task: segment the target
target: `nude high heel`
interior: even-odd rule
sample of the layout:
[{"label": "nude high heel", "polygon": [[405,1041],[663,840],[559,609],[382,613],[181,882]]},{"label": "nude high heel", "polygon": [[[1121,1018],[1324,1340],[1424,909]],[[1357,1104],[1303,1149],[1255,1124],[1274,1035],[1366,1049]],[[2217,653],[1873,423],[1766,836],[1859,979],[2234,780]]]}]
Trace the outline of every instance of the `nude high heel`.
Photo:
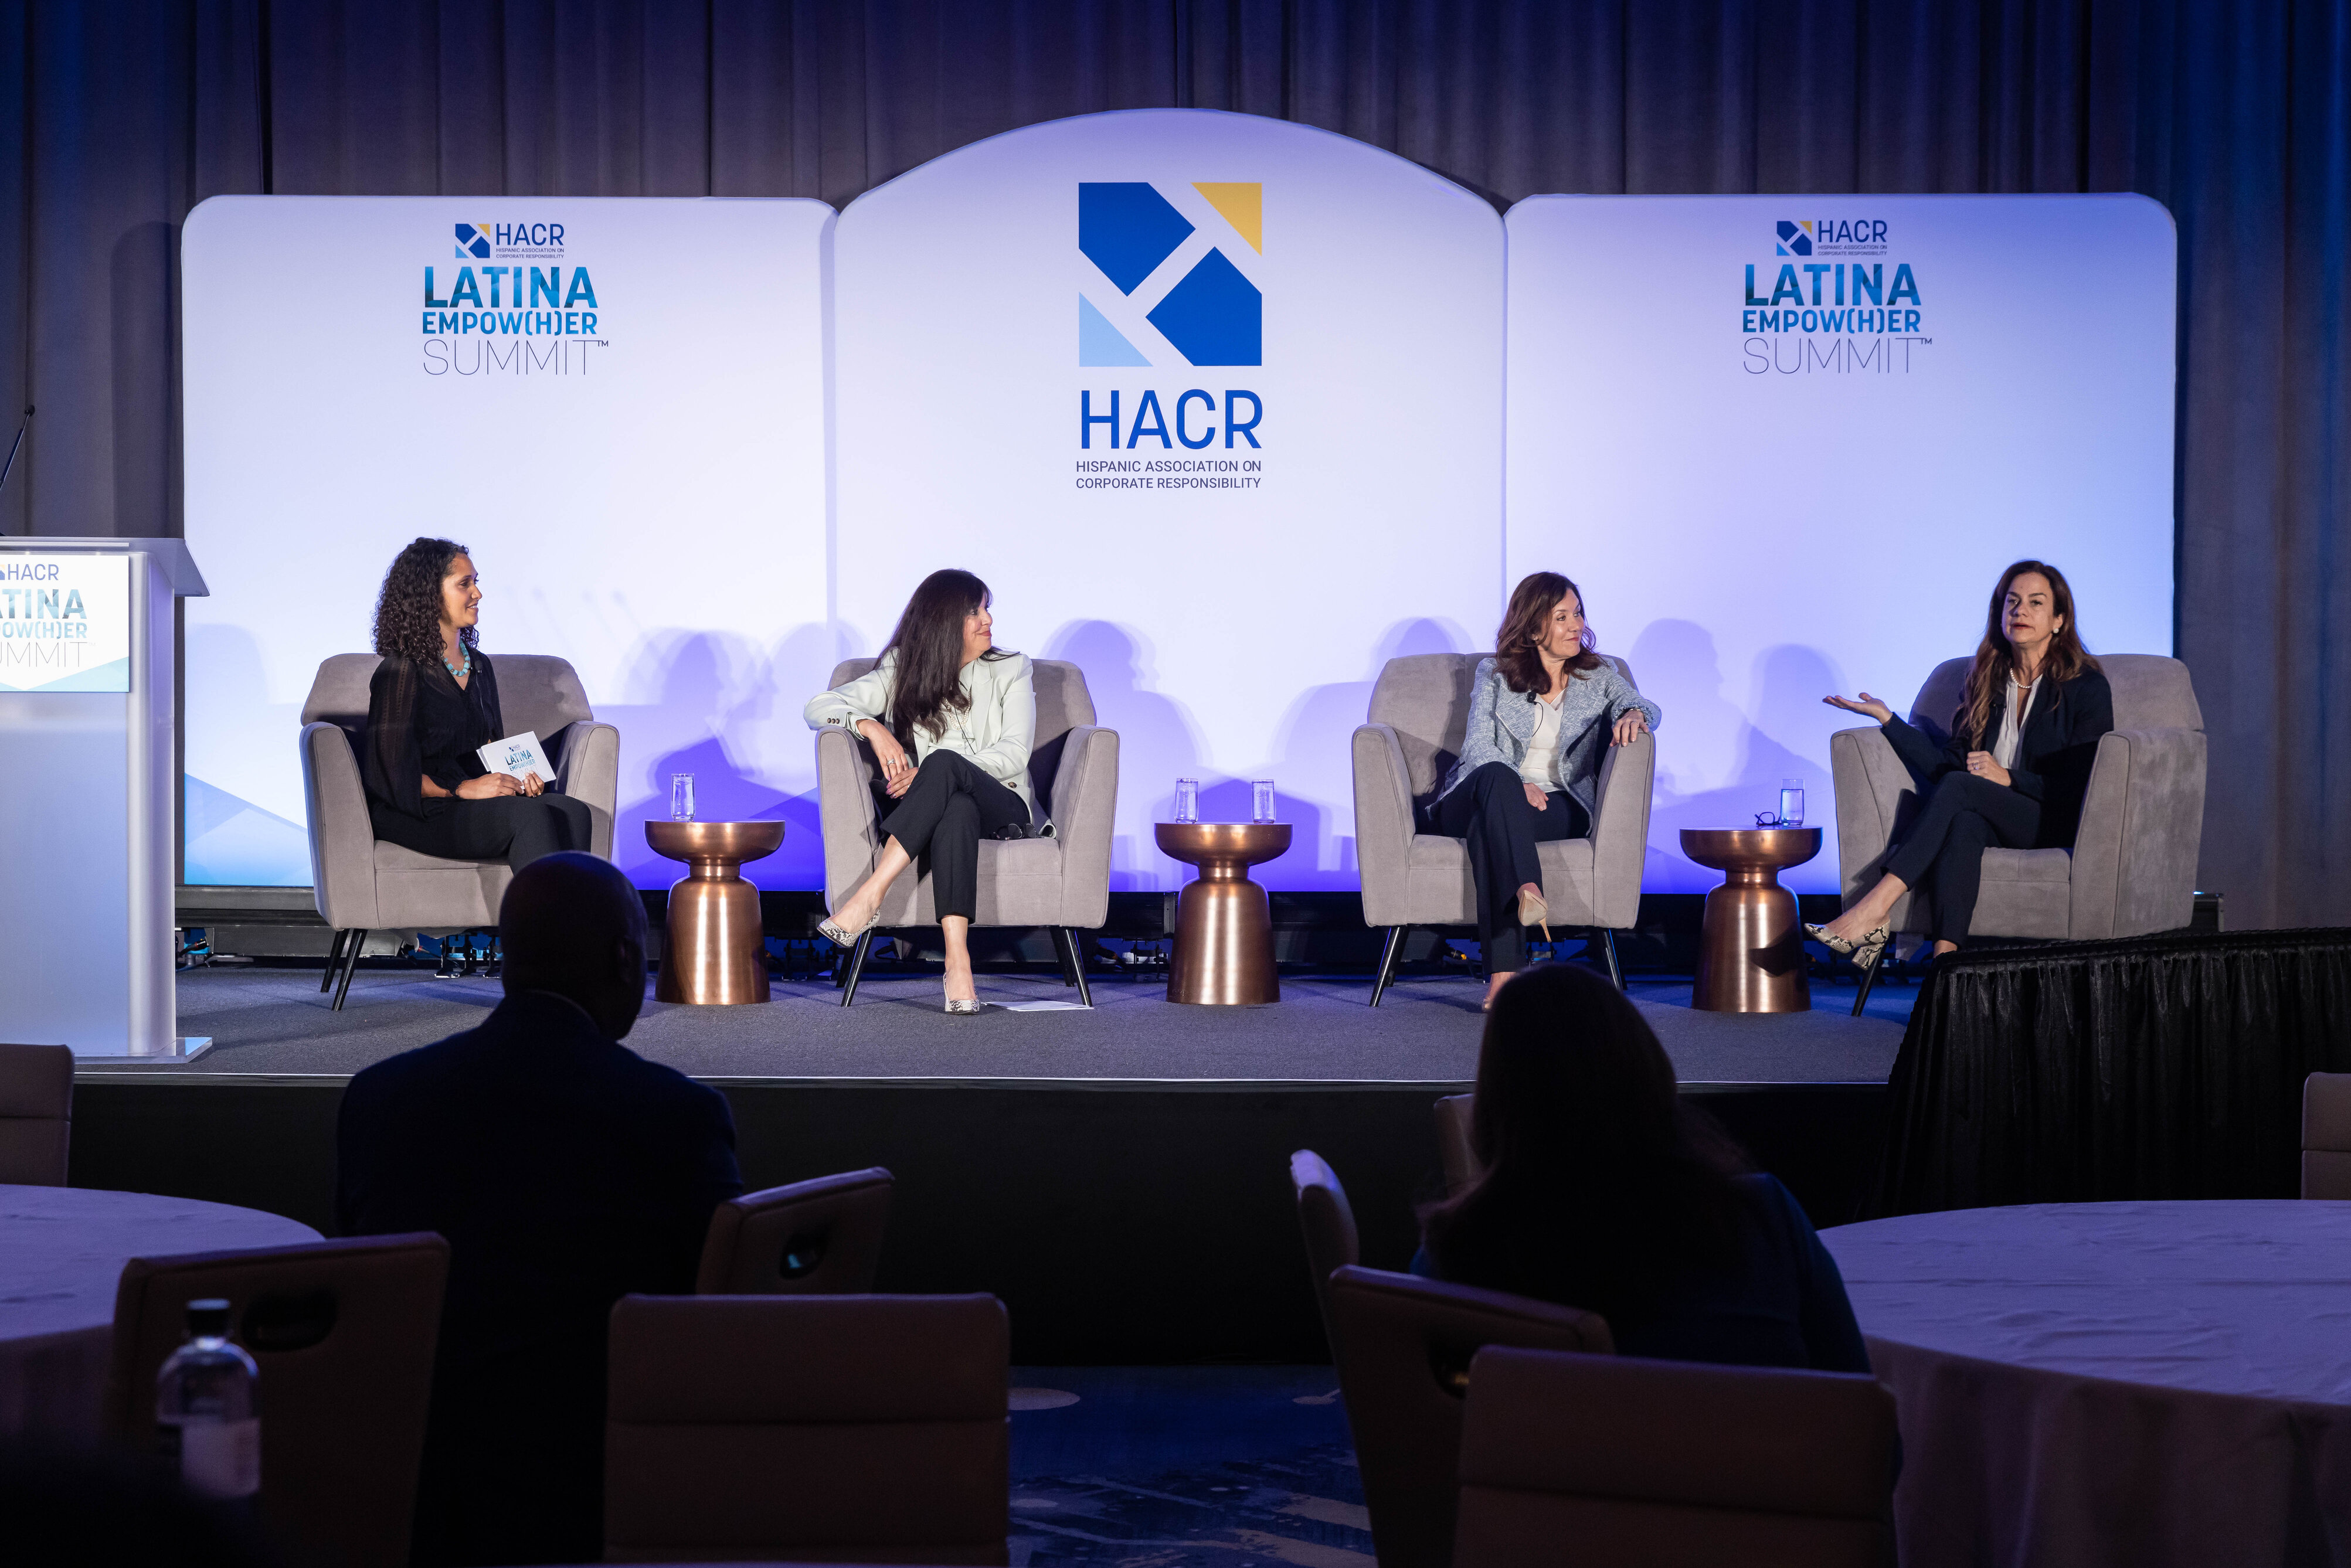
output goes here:
[{"label": "nude high heel", "polygon": [[1548,927],[1548,912],[1547,902],[1541,892],[1522,887],[1518,895],[1518,922],[1520,926],[1541,925],[1546,942],[1553,941]]}]

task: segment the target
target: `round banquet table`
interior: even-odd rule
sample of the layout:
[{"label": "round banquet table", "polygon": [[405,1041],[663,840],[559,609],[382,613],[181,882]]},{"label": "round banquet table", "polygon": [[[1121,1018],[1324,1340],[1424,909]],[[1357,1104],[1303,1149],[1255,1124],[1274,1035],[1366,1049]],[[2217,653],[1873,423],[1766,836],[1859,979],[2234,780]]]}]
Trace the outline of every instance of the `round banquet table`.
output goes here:
[{"label": "round banquet table", "polygon": [[2279,1200],[2041,1205],[1923,1214],[1834,1228],[1820,1233],[1842,1270],[1876,1373],[1896,1394],[1905,1462],[1895,1501],[1901,1562],[1908,1568],[1964,1564],[2252,1564],[2351,1563],[2351,1203]]},{"label": "round banquet table", "polygon": [[86,1438],[97,1436],[119,1277],[129,1259],[282,1245],[320,1239],[312,1228],[279,1216],[220,1204],[141,1194],[61,1187],[0,1185],[0,1437],[32,1435],[48,1438]]}]

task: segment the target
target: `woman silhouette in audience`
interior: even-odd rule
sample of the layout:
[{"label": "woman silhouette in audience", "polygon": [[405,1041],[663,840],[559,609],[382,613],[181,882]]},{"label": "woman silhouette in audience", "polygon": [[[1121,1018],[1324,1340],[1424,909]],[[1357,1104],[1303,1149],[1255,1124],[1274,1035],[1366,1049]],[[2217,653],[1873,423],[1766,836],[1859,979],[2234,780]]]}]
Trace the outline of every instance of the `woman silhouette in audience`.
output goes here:
[{"label": "woman silhouette in audience", "polygon": [[1473,1144],[1482,1172],[1467,1190],[1422,1212],[1423,1246],[1415,1272],[1590,1310],[1606,1319],[1619,1354],[1674,1360],[1865,1373],[1870,1365],[1840,1274],[1794,1197],[1771,1176],[1748,1170],[1740,1151],[1710,1119],[1680,1097],[1672,1063],[1634,1004],[1603,978],[1580,966],[1547,964],[1520,973],[1498,992],[1485,1028],[1473,1109]]},{"label": "woman silhouette in audience", "polygon": [[477,648],[481,587],[466,547],[444,538],[418,538],[400,551],[384,577],[375,612],[373,643],[381,660],[371,679],[361,773],[375,837],[424,854],[452,859],[504,860],[515,870],[549,853],[590,850],[592,818],[587,804],[555,792],[535,776],[523,779],[486,768],[477,749],[507,737],[492,661]]},{"label": "woman silhouette in audience", "polygon": [[1982,856],[1987,848],[2072,848],[2099,738],[2113,728],[2113,695],[2100,667],[2080,641],[2069,583],[2056,568],[2029,559],[2008,566],[1991,594],[1983,633],[1947,740],[1940,741],[1893,714],[1888,705],[1864,691],[1856,699],[1830,695],[1823,702],[1875,719],[1928,798],[1886,858],[1883,875],[1859,900],[1825,925],[1806,925],[1805,933],[1865,970],[1875,968],[1890,939],[1892,912],[1904,892],[1923,890],[1936,956],[1953,951],[1969,932],[1979,894]]},{"label": "woman silhouette in audience", "polygon": [[980,1012],[967,940],[976,909],[979,840],[1027,836],[1034,815],[1028,769],[1034,729],[1035,700],[1029,659],[993,645],[989,589],[968,570],[935,570],[917,586],[875,667],[866,674],[809,700],[804,714],[811,728],[847,727],[870,743],[880,769],[872,785],[883,843],[874,870],[818,927],[828,939],[848,948],[878,919],[883,898],[896,878],[919,861],[930,869],[945,949],[945,1010],[952,1015]]}]

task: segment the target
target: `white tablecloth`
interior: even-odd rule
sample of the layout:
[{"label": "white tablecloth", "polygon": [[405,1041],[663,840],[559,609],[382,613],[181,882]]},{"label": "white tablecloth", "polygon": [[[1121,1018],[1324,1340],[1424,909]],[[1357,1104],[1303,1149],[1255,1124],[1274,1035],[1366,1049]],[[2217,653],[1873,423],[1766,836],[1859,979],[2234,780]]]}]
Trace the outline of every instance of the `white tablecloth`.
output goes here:
[{"label": "white tablecloth", "polygon": [[57,1187],[0,1185],[0,1436],[90,1437],[97,1433],[118,1281],[124,1263],[131,1258],[284,1245],[319,1239],[315,1229],[278,1216],[225,1205],[150,1195]]},{"label": "white tablecloth", "polygon": [[1905,1568],[1991,1564],[2181,1564],[2351,1563],[2351,1204],[2262,1200],[2043,1205],[1917,1215],[1828,1229],[1822,1235],[1844,1274],[1877,1373],[1896,1393],[1906,1463],[1895,1502]]}]

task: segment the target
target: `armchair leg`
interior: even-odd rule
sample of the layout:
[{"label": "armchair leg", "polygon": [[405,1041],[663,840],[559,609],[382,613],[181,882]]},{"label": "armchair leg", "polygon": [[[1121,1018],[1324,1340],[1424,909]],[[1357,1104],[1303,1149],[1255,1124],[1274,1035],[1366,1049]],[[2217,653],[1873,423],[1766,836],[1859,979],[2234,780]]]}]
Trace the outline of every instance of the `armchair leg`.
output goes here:
[{"label": "armchair leg", "polygon": [[876,934],[873,929],[869,928],[860,936],[848,958],[841,1004],[844,1008],[852,1005],[865,962]]},{"label": "armchair leg", "polygon": [[1090,989],[1083,966],[1083,953],[1076,932],[1072,928],[1055,926],[1050,928],[1053,934],[1057,953],[1063,966],[1065,985],[1073,984],[1078,989],[1081,1005],[1092,1009]]},{"label": "armchair leg", "polygon": [[367,933],[363,930],[354,929],[347,934],[349,940],[343,958],[340,978],[329,1010],[340,1011],[343,1009],[357,962],[364,946]]},{"label": "armchair leg", "polygon": [[335,931],[322,975],[319,994],[326,994],[331,989],[342,959],[345,946],[350,936],[350,931],[339,929]]},{"label": "armchair leg", "polygon": [[1612,981],[1621,993],[1626,989],[1612,928],[1603,927],[1598,929],[1600,943],[1605,958],[1606,967]]},{"label": "armchair leg", "polygon": [[1409,928],[1402,925],[1388,928],[1369,1004],[1373,1009],[1379,1006],[1384,992],[1393,977],[1405,934]]}]

